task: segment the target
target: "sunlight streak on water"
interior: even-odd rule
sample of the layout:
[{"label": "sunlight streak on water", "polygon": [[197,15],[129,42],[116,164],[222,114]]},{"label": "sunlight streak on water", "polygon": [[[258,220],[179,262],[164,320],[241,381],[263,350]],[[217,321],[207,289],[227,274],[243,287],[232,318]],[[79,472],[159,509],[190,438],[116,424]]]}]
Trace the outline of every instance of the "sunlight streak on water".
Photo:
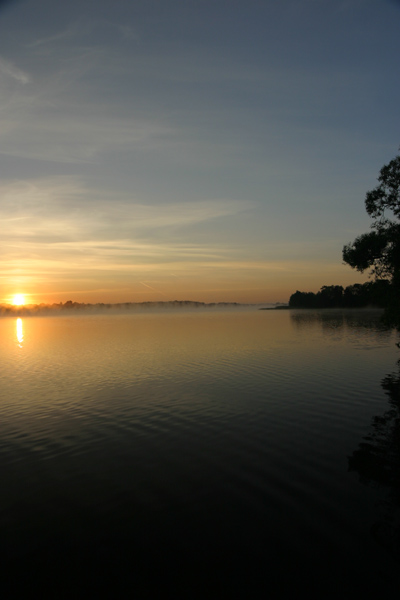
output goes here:
[{"label": "sunlight streak on water", "polygon": [[18,343],[20,348],[22,348],[23,340],[24,340],[23,327],[23,323],[21,318],[17,318],[16,323],[16,334]]}]

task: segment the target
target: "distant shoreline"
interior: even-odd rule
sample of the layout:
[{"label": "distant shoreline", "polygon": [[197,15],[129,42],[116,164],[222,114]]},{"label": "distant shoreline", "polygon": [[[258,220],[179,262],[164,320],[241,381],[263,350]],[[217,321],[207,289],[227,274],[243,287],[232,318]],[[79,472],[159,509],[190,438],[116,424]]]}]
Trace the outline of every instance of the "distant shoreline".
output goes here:
[{"label": "distant shoreline", "polygon": [[[172,301],[138,302],[108,303],[83,303],[70,301],[50,304],[41,304],[17,305],[4,304],[0,305],[0,317],[7,317],[40,316],[78,314],[101,314],[108,313],[112,314],[121,313],[145,311],[155,309],[169,310],[174,309],[216,309],[247,308],[254,307],[254,309],[259,308],[262,303],[252,304],[248,303],[226,302],[208,303],[196,301],[181,301],[176,300]],[[272,309],[281,307],[277,305],[271,307]]]},{"label": "distant shoreline", "polygon": [[31,304],[22,306],[6,304],[0,304],[0,317],[16,317],[53,316],[83,315],[120,314],[148,312],[155,310],[160,310],[170,311],[176,309],[183,310],[242,309],[251,309],[264,311],[289,310],[303,311],[328,310],[376,310],[383,311],[383,308],[372,305],[361,307],[296,307],[281,303],[266,303],[270,306],[261,305],[264,303],[249,303],[226,302],[208,303],[196,301],[176,301],[135,302],[113,303],[82,303],[69,301],[64,303],[44,304]]}]

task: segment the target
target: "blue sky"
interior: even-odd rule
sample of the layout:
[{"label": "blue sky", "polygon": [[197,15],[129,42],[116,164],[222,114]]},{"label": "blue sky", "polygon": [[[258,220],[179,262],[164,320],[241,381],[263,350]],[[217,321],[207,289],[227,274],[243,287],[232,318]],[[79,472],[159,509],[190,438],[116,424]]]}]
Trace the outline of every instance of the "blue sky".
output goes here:
[{"label": "blue sky", "polygon": [[400,142],[399,3],[392,0],[273,0],[170,0],[85,0],[57,3],[51,0],[11,0],[0,5],[0,210],[2,214],[0,300],[5,301],[22,292],[33,302],[66,301],[134,301],[168,299],[259,302],[285,301],[297,289],[314,291],[327,284],[348,284],[366,279],[341,263],[341,247],[371,226],[363,205],[366,191],[374,187],[380,168],[397,154]]}]

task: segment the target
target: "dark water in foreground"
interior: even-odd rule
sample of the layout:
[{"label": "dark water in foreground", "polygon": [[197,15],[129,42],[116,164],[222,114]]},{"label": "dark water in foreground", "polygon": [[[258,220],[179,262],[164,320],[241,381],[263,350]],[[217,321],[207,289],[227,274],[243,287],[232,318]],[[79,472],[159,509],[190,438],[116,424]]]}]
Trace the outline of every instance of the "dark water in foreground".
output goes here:
[{"label": "dark water in foreground", "polygon": [[347,598],[360,591],[391,593],[400,590],[399,496],[400,423],[395,403],[399,396],[397,335],[380,327],[377,312],[248,311],[242,312],[185,312],[136,315],[13,319],[0,320],[0,429],[0,543],[2,583],[10,595],[25,589],[53,597],[93,596],[104,589],[118,597],[144,597],[174,593],[176,597],[282,597],[289,591],[314,593],[327,597]]}]

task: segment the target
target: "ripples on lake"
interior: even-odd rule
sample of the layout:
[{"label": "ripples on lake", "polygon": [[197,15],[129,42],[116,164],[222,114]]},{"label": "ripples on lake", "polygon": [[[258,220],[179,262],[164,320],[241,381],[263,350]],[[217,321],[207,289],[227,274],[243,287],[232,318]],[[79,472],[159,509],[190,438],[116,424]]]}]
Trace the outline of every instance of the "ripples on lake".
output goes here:
[{"label": "ripples on lake", "polygon": [[[395,520],[398,516],[395,478],[379,479],[375,468],[389,469],[388,464],[368,465],[371,457],[382,451],[374,433],[374,417],[385,415],[396,392],[381,387],[384,376],[393,371],[396,384],[397,336],[379,325],[378,312],[252,311],[188,312],[124,315],[5,319],[0,320],[1,399],[0,403],[1,557],[5,580],[14,590],[37,589],[53,597],[70,596],[78,590],[86,596],[104,588],[120,597],[144,597],[172,592],[184,598],[283,596],[289,588],[344,598],[360,590],[389,591],[399,586]],[[392,457],[391,437],[397,435],[389,428],[384,440]]]}]

